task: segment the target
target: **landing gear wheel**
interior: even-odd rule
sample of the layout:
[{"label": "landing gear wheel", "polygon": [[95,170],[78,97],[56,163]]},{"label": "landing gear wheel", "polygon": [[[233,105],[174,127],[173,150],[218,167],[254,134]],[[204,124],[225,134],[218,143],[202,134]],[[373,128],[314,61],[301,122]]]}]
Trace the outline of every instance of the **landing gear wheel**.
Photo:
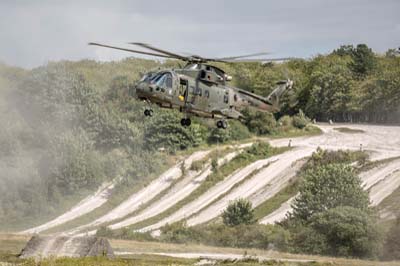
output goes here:
[{"label": "landing gear wheel", "polygon": [[182,118],[181,121],[181,125],[185,127],[189,127],[191,124],[191,119],[189,118]]},{"label": "landing gear wheel", "polygon": [[222,127],[223,129],[227,129],[228,125],[226,121],[224,120],[222,120]]},{"label": "landing gear wheel", "polygon": [[153,114],[153,110],[149,109],[145,109],[144,111],[144,115],[146,116],[150,116],[150,118]]},{"label": "landing gear wheel", "polygon": [[221,120],[217,121],[217,127],[219,128],[226,129],[228,126],[227,122],[224,120]]}]

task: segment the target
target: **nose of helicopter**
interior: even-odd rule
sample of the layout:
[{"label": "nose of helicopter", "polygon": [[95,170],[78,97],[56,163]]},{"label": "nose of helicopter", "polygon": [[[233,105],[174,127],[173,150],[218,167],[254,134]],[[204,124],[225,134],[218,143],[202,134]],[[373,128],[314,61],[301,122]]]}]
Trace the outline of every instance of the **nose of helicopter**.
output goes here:
[{"label": "nose of helicopter", "polygon": [[153,89],[152,85],[147,82],[139,82],[135,85],[136,93],[137,95],[142,96],[148,96],[152,93]]}]

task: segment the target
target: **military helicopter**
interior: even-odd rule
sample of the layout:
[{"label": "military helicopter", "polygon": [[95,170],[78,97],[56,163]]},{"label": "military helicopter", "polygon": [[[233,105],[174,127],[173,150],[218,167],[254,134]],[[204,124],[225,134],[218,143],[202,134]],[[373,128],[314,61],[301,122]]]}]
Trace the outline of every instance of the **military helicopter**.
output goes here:
[{"label": "military helicopter", "polygon": [[139,99],[149,103],[148,107],[144,111],[144,116],[152,116],[153,112],[149,104],[152,103],[164,108],[176,108],[185,115],[181,120],[181,126],[191,126],[191,121],[190,117],[194,115],[196,116],[217,119],[216,126],[220,128],[226,129],[228,125],[226,119],[240,119],[245,118],[241,112],[245,108],[250,108],[265,112],[275,112],[279,110],[280,97],[289,89],[293,87],[293,82],[288,79],[277,83],[277,86],[266,98],[242,89],[233,87],[226,84],[233,78],[221,69],[212,65],[206,63],[211,62],[221,62],[225,63],[242,62],[265,62],[289,60],[293,58],[257,59],[248,58],[267,54],[265,53],[259,53],[237,56],[218,58],[207,58],[196,55],[186,56],[175,53],[146,44],[142,43],[129,43],[150,50],[146,51],[136,50],[90,42],[89,45],[93,45],[135,53],[170,59],[177,59],[187,63],[182,69],[170,69],[148,72],[135,84],[136,96]]}]

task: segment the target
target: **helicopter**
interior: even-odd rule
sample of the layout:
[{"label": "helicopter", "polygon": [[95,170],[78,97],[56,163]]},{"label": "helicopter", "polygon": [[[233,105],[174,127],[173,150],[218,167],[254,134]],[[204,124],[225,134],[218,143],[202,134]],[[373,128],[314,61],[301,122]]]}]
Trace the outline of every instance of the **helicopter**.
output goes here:
[{"label": "helicopter", "polygon": [[290,60],[291,58],[258,59],[248,58],[267,54],[268,53],[258,53],[236,56],[217,58],[208,58],[197,55],[186,56],[155,47],[148,44],[135,42],[129,43],[151,51],[135,50],[98,43],[90,42],[89,45],[97,46],[169,59],[177,59],[186,62],[185,66],[179,69],[167,69],[155,71],[151,71],[145,74],[134,86],[136,98],[144,101],[149,104],[144,111],[145,116],[151,117],[153,113],[150,102],[164,108],[177,109],[185,115],[180,122],[182,126],[187,127],[191,125],[191,116],[196,116],[208,118],[217,119],[216,126],[223,129],[228,128],[227,119],[236,119],[240,120],[245,119],[241,111],[246,108],[253,109],[264,112],[277,112],[280,108],[279,104],[281,96],[288,90],[292,88],[294,82],[289,79],[277,82],[275,89],[266,97],[261,96],[243,89],[237,88],[227,84],[233,79],[225,71],[218,67],[208,64],[210,62],[221,62],[225,63],[244,62],[266,62]]}]

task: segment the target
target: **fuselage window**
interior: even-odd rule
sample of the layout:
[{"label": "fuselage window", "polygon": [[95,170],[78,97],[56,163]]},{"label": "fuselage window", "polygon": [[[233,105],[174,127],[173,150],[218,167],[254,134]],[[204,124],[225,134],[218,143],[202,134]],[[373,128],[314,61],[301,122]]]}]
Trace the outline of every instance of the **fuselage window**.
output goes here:
[{"label": "fuselage window", "polygon": [[227,94],[225,94],[224,97],[224,102],[227,103],[228,103],[229,99]]},{"label": "fuselage window", "polygon": [[200,96],[202,96],[202,89],[201,88],[197,88],[197,93],[196,94]]}]

